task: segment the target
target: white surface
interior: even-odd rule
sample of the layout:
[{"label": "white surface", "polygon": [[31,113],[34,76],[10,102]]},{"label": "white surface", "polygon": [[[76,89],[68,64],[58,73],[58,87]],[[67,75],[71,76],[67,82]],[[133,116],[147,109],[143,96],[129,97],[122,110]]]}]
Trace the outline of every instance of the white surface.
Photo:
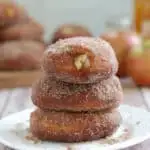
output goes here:
[{"label": "white surface", "polygon": [[[123,123],[120,128],[110,139],[112,138],[121,137],[124,133],[124,129],[128,128],[128,130],[131,134],[130,138],[125,141],[111,145],[106,144],[103,140],[76,144],[68,145],[71,146],[73,150],[97,150],[101,149],[106,150],[113,150],[123,148],[134,145],[138,143],[142,142],[147,139],[150,138],[150,113],[144,110],[144,109],[132,107],[124,105],[122,105],[119,109],[121,113],[123,119]],[[22,112],[14,114],[5,118],[0,121],[0,142],[12,148],[14,148],[20,150],[57,150],[67,150],[67,144],[58,143],[44,142],[36,144],[34,144],[30,141],[29,141],[24,138],[27,133],[27,129],[29,124],[28,119],[29,121],[30,112],[34,109],[29,109]]]},{"label": "white surface", "polygon": [[150,88],[148,87],[142,87],[141,90],[142,93],[144,98],[146,101],[147,108],[148,106],[150,109]]},{"label": "white surface", "polygon": [[112,0],[114,1],[106,0],[74,0],[76,1],[70,0],[15,0],[24,5],[32,16],[33,16],[43,24],[46,30],[46,37],[49,37],[53,31],[59,24],[71,22],[75,23],[79,23],[85,25],[92,31],[94,35],[99,36],[100,33],[104,32],[105,28],[104,26],[104,22],[113,15],[127,14],[131,15],[132,9],[132,5],[133,0]]}]

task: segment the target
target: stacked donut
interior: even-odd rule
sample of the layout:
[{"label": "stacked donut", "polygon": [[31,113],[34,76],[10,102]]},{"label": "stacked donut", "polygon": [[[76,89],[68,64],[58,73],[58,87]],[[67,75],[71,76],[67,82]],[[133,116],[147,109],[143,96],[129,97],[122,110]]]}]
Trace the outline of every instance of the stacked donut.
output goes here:
[{"label": "stacked donut", "polygon": [[38,107],[35,111],[31,113],[30,126],[31,133],[38,138],[42,140],[46,140],[66,142],[79,142],[83,141],[96,140],[100,138],[103,138],[112,134],[117,130],[121,122],[121,116],[117,109],[123,98],[122,88],[118,78],[115,75],[118,69],[118,63],[112,47],[108,43],[101,39],[89,37],[75,37],[58,41],[50,46],[47,51],[45,51],[42,63],[43,75],[33,86],[32,93],[32,102]]},{"label": "stacked donut", "polygon": [[56,42],[61,39],[63,39],[75,37],[81,36],[84,37],[92,37],[92,34],[87,27],[82,25],[76,24],[63,24],[61,25],[57,28],[55,30],[49,43],[50,44],[52,44]]},{"label": "stacked donut", "polygon": [[35,69],[39,68],[39,64],[41,56],[42,55],[45,48],[45,46],[43,40],[44,31],[42,26],[36,21],[28,15],[27,11],[20,5],[10,0],[3,0],[1,1],[0,2],[0,69],[3,70],[20,70],[31,69]]}]

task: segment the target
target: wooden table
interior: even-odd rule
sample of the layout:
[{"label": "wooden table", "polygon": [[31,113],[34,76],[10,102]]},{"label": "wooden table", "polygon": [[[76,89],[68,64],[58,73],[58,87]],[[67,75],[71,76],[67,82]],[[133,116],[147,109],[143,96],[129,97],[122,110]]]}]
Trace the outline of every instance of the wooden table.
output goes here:
[{"label": "wooden table", "polygon": [[[15,112],[17,112],[33,106],[30,98],[31,90],[30,88],[15,88],[17,89],[1,90],[0,93],[0,118],[1,118]],[[147,110],[150,110],[150,90],[147,88],[139,88],[134,85],[131,80],[122,80],[122,84],[124,89],[124,103],[132,106],[141,107]],[[123,150],[150,150],[150,140],[147,140],[141,144]],[[0,150],[10,150],[10,149],[0,144]]]}]

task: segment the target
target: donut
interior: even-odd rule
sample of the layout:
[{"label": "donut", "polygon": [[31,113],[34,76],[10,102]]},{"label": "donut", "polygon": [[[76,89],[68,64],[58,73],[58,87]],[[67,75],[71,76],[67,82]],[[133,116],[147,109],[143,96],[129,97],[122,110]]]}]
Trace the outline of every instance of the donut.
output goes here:
[{"label": "donut", "polygon": [[65,82],[82,84],[99,82],[105,79],[107,79],[113,75],[115,75],[118,69],[118,62],[116,58],[115,54],[111,46],[105,41],[99,38],[85,37],[74,37],[68,39],[60,40],[54,44],[50,45],[47,50],[46,50],[42,59],[42,65],[43,71],[47,73],[48,75],[57,79]]},{"label": "donut", "polygon": [[2,44],[0,44],[0,69],[3,70],[18,70],[35,69],[40,68],[40,63],[42,53],[43,55],[44,49],[44,44],[40,43],[41,42],[29,41],[10,41]]},{"label": "donut", "polygon": [[41,24],[40,24],[34,20],[32,19],[31,19],[27,22],[26,22],[15,24],[11,26],[5,27],[7,28],[0,29],[0,41],[15,40],[28,40],[43,41],[44,35],[44,30]]},{"label": "donut", "polygon": [[3,27],[14,24],[17,22],[23,22],[27,20],[28,20],[28,16],[27,12],[23,7],[12,1],[7,0],[4,0],[0,1],[0,27]]},{"label": "donut", "polygon": [[82,113],[61,112],[49,111],[45,111],[38,109],[31,113],[30,122],[30,130],[33,136],[37,137],[38,139],[43,140],[61,142],[78,142],[96,140],[100,139],[113,134],[118,128],[121,122],[121,116],[119,112],[115,110],[111,110],[104,112],[85,113],[81,112]]},{"label": "donut", "polygon": [[92,35],[88,29],[84,26],[79,25],[75,24],[64,24],[62,25],[57,29],[56,30],[53,34],[52,37],[52,39],[50,43],[54,43],[61,39],[64,39],[74,37],[80,36],[87,37],[91,37]]},{"label": "donut", "polygon": [[109,79],[99,82],[101,83],[91,84],[71,84],[64,82],[58,81],[51,78],[46,77],[42,77],[41,79],[36,81],[33,85],[32,89],[32,93],[31,97],[34,104],[35,105],[40,108],[45,110],[49,110],[64,111],[62,110],[69,111],[75,111],[73,112],[82,111],[96,111],[118,107],[121,102],[123,99],[123,90],[122,90],[120,82],[118,78],[114,76]]}]

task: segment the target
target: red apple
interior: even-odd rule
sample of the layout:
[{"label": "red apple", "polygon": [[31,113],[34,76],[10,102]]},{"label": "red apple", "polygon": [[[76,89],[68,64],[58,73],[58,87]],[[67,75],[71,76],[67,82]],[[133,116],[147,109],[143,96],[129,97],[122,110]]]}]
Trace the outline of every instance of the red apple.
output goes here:
[{"label": "red apple", "polygon": [[101,37],[102,38],[110,43],[114,50],[119,63],[119,69],[117,75],[120,77],[125,77],[127,76],[126,63],[126,59],[128,55],[129,52],[131,51],[132,47],[137,46],[135,45],[139,44],[140,40],[139,36],[134,32],[130,31],[131,32],[123,31],[113,31],[115,32],[111,32],[103,34]]},{"label": "red apple", "polygon": [[127,62],[127,70],[129,75],[130,75],[137,85],[145,86],[149,86],[150,84],[150,41],[149,41],[144,42],[143,49],[142,48],[140,49],[135,49],[128,55]]}]

